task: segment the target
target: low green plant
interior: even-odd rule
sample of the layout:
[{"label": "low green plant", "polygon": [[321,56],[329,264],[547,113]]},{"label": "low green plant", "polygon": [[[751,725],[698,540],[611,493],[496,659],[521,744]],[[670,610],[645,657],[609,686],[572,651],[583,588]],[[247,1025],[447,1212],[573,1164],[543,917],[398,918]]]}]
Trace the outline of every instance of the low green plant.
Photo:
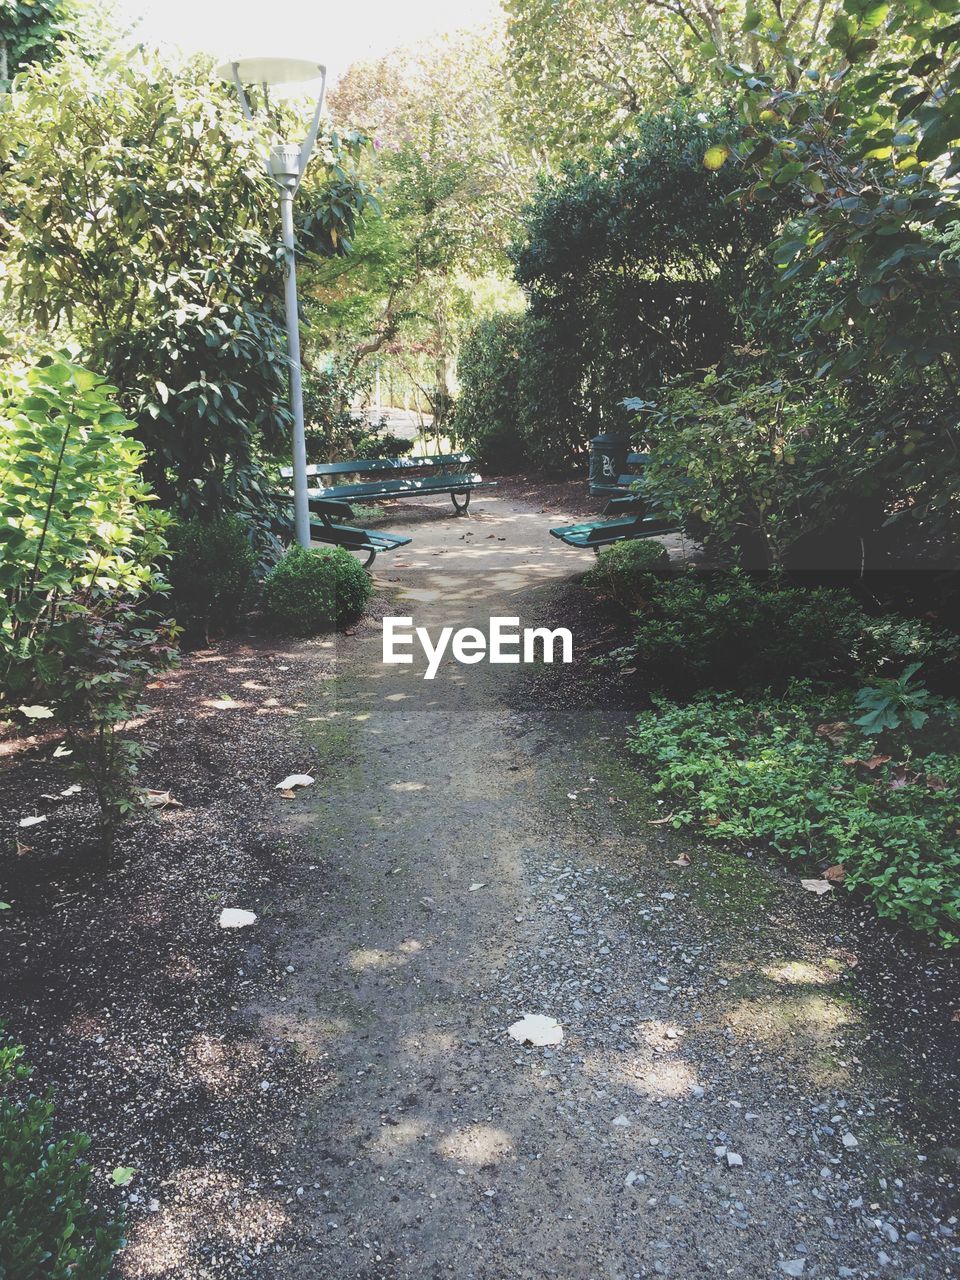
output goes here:
[{"label": "low green plant", "polygon": [[845,887],[863,892],[882,917],[903,920],[947,946],[960,944],[960,756],[955,747],[960,705],[936,699],[921,733],[903,723],[895,739],[886,731],[881,755],[852,722],[856,704],[853,691],[827,694],[812,683],[791,683],[781,696],[768,691],[748,700],[729,692],[701,694],[685,706],[656,697],[653,710],[640,714],[628,744],[652,776],[654,792],[669,798],[674,827],[698,826],[704,833],[752,847],[762,845],[812,866],[843,865]]},{"label": "low green plant", "polygon": [[270,574],[264,584],[263,604],[266,614],[282,629],[298,634],[311,634],[349,624],[362,614],[371,593],[370,579],[357,559],[342,547],[306,549],[296,546],[289,549]]},{"label": "low green plant", "polygon": [[650,574],[668,572],[670,564],[669,554],[661,542],[649,539],[635,539],[618,542],[600,550],[595,564],[584,576],[583,583],[592,592],[610,599],[625,608],[635,608],[648,596],[656,584],[651,579]]},{"label": "low green plant", "polygon": [[756,580],[738,570],[718,578],[689,572],[660,583],[645,606],[637,615],[636,633],[630,644],[614,652],[612,658],[624,666],[639,669],[653,685],[696,687],[712,684],[751,687],[784,682],[792,676],[825,676],[848,669],[864,617],[847,592],[787,586],[776,580]]},{"label": "low green plant", "polygon": [[874,686],[868,686],[859,690],[854,699],[856,708],[863,713],[854,721],[866,735],[877,735],[885,731],[899,729],[904,722],[914,729],[921,729],[929,718],[928,707],[933,696],[924,686],[914,679],[922,664],[916,662],[907,667],[899,677],[891,677],[880,681]]},{"label": "low green plant", "polygon": [[40,1098],[28,1090],[32,1070],[23,1063],[23,1049],[0,1034],[0,1276],[5,1280],[106,1280],[115,1256],[125,1242],[123,1224],[90,1204],[89,1196],[91,1169],[83,1158],[90,1146],[90,1137],[78,1134],[58,1135],[54,1120],[54,1103],[50,1097]]},{"label": "low green plant", "polygon": [[207,640],[210,629],[227,630],[236,623],[245,605],[249,603],[253,592],[257,555],[252,542],[250,525],[237,515],[229,515],[208,521],[196,519],[174,526],[169,537],[172,555],[167,575],[172,589],[173,608],[178,620],[188,632]]}]

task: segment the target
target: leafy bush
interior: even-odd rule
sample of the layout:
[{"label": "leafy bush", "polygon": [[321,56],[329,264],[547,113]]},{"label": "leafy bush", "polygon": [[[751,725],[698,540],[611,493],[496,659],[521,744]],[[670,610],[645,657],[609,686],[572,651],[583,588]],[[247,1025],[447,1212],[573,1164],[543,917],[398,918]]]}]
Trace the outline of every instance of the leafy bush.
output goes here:
[{"label": "leafy bush", "polygon": [[844,868],[846,887],[863,891],[883,917],[905,920],[947,945],[960,944],[960,757],[954,745],[945,750],[928,746],[935,727],[941,741],[955,744],[960,708],[956,702],[935,702],[936,720],[924,727],[927,744],[907,731],[883,741],[883,753],[851,722],[855,709],[852,692],[827,697],[811,684],[794,684],[780,697],[768,692],[751,701],[726,693],[705,693],[684,707],[658,698],[654,710],[640,714],[628,744],[654,777],[654,791],[671,799],[674,827],[696,824],[712,835],[752,845],[763,843],[787,857]]},{"label": "leafy bush", "polygon": [[403,456],[411,450],[413,442],[383,430],[385,419],[372,424],[365,413],[354,411],[352,407],[358,396],[369,393],[374,375],[371,368],[348,359],[327,356],[326,368],[318,371],[304,369],[304,411],[306,422],[306,444],[309,463],[319,463],[354,458],[373,458]]},{"label": "leafy bush", "polygon": [[584,586],[597,594],[607,597],[626,608],[635,608],[649,595],[656,585],[651,579],[650,574],[669,570],[670,557],[662,543],[651,539],[633,539],[613,544],[600,550],[596,563],[584,576]]},{"label": "leafy bush", "polygon": [[151,509],[152,496],[139,474],[144,450],[129,437],[132,427],[113,401],[114,390],[62,355],[52,354],[26,366],[0,361],[0,590],[0,705],[44,686],[55,690],[73,641],[72,615],[92,602],[110,597],[131,600],[163,590],[164,585],[154,566],[164,552],[165,516]]},{"label": "leafy bush", "polygon": [[91,1170],[82,1158],[91,1145],[88,1136],[73,1134],[58,1137],[54,1125],[54,1102],[26,1092],[31,1070],[22,1063],[22,1049],[6,1038],[0,1038],[0,1274],[6,1280],[105,1280],[111,1269],[113,1258],[124,1243],[122,1224],[92,1207],[88,1199]]},{"label": "leafy bush", "polygon": [[173,528],[169,540],[173,553],[168,572],[173,595],[174,610],[179,622],[190,631],[196,631],[206,640],[210,626],[223,630],[235,623],[252,593],[257,556],[251,541],[249,525],[238,515],[230,515],[209,521],[191,520]]},{"label": "leafy bush", "polygon": [[637,628],[632,642],[612,655],[622,665],[641,668],[654,684],[758,686],[783,682],[793,676],[823,677],[851,669],[852,656],[863,628],[863,614],[845,591],[791,587],[772,580],[758,581],[737,570],[725,576],[707,578],[691,572],[659,584],[646,607],[637,616]]},{"label": "leafy bush", "polygon": [[92,787],[100,803],[104,846],[110,847],[118,819],[132,808],[139,745],[120,736],[127,722],[142,710],[139,699],[148,680],[174,662],[175,628],[137,613],[144,597],[165,589],[153,563],[164,553],[165,517],[150,510],[151,494],[139,475],[143,449],[129,438],[131,427],[112,401],[112,392],[91,373],[54,354],[26,368],[0,364],[0,541],[0,708],[26,707],[28,717],[54,718],[66,728],[71,742],[71,765]]},{"label": "leafy bush", "polygon": [[[885,514],[871,469],[876,451],[867,425],[818,382],[767,378],[754,370],[719,373],[713,370],[677,381],[657,394],[656,402],[626,401],[629,406],[640,409],[639,425],[652,454],[644,476],[653,501],[679,518],[691,535],[702,541],[707,552],[726,563],[745,563],[755,567],[779,567],[815,555],[836,564],[840,528],[848,533],[843,551],[859,565],[864,549],[859,538],[869,539],[881,525]],[[809,545],[811,537],[831,534],[827,547]]]},{"label": "leafy bush", "polygon": [[342,547],[307,549],[291,547],[266,580],[262,597],[265,610],[283,629],[299,634],[310,634],[348,624],[361,616],[371,592],[370,579],[357,559]]},{"label": "leafy bush", "polygon": [[524,339],[528,322],[526,316],[509,314],[495,316],[481,321],[466,338],[459,354],[457,372],[461,387],[454,415],[454,429],[458,439],[481,463],[505,472],[517,471],[530,459],[521,420],[525,407],[521,402],[519,382],[521,367],[526,355]]}]

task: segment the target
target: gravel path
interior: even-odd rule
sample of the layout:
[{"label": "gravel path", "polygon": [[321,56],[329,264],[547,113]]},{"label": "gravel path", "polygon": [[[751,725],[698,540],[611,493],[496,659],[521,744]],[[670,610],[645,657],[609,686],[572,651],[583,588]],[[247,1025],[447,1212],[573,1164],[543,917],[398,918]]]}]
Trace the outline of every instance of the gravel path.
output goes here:
[{"label": "gravel path", "polygon": [[[645,1276],[883,1277],[941,1280],[957,1275],[956,1151],[945,1147],[935,1099],[909,1137],[902,1119],[918,1102],[875,1010],[855,990],[856,945],[843,904],[802,894],[795,876],[667,836],[636,777],[617,754],[623,728],[613,713],[562,716],[524,703],[523,675],[508,667],[444,665],[435,682],[421,680],[423,667],[383,667],[379,625],[337,643],[338,681],[316,691],[309,743],[329,763],[317,786],[288,803],[289,823],[309,857],[273,933],[289,972],[285,990],[247,1009],[266,1037],[293,1043],[311,1064],[312,1086],[278,1134],[287,1229],[265,1272],[282,1280],[547,1280],[627,1280]],[[414,545],[377,565],[393,609],[432,629],[513,614],[531,622],[543,591],[589,561],[546,537],[551,518],[507,495],[477,501],[471,520],[453,520],[440,503],[419,521]],[[552,1048],[521,1047],[506,1031],[524,1013],[548,1014],[563,1027],[564,1043]],[[953,1064],[947,1058],[931,1066],[933,1083],[953,1080]]]}]

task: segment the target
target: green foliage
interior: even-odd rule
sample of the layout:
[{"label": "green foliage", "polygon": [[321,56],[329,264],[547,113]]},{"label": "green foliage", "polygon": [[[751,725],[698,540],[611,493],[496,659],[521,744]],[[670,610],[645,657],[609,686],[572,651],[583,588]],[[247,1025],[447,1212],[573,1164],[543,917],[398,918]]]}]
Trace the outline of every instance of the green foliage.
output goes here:
[{"label": "green foliage", "polygon": [[[675,826],[697,825],[710,835],[754,847],[761,843],[788,857],[822,865],[843,864],[846,888],[862,891],[884,918],[902,919],[948,946],[960,941],[960,754],[923,743],[908,732],[885,746],[885,756],[874,756],[848,721],[854,709],[852,694],[826,695],[810,684],[792,684],[780,698],[769,692],[747,701],[728,693],[707,692],[685,706],[656,699],[654,710],[640,714],[629,745],[652,775],[654,792],[669,797]],[[937,705],[937,730],[955,744],[960,711],[956,702]]]},{"label": "green foliage", "polygon": [[637,629],[631,642],[612,656],[623,665],[638,669],[651,684],[710,685],[746,687],[781,684],[792,676],[825,677],[852,670],[853,656],[864,631],[864,616],[846,591],[792,587],[773,580],[758,580],[736,570],[727,576],[705,577],[691,571],[658,584],[646,606],[637,615]]},{"label": "green foliage", "polygon": [[625,608],[636,608],[656,590],[657,584],[650,575],[670,570],[669,554],[663,544],[653,539],[632,539],[613,544],[600,550],[595,565],[585,575],[583,581],[586,587],[597,594],[608,598]]},{"label": "green foliage", "polygon": [[113,389],[61,355],[47,355],[31,365],[0,364],[0,704],[7,712],[23,702],[45,706],[67,730],[72,751],[71,765],[93,789],[101,806],[103,843],[109,848],[118,820],[133,807],[140,745],[121,736],[126,723],[142,710],[140,698],[147,680],[173,663],[175,631],[135,613],[145,596],[166,588],[154,565],[164,553],[165,517],[150,510],[152,497],[139,472],[144,450],[130,438],[131,425],[113,402]]},{"label": "green foliage", "polygon": [[55,55],[57,44],[65,30],[64,17],[65,6],[62,0],[0,0],[0,91],[8,89],[11,81],[21,68],[32,62],[47,62]]},{"label": "green foliage", "polygon": [[[92,67],[70,53],[48,69],[35,68],[19,78],[0,120],[0,153],[11,165],[5,184],[10,213],[8,295],[21,316],[43,329],[66,323],[90,362],[114,383],[146,449],[145,474],[166,506],[183,515],[262,507],[262,459],[284,446],[288,421],[276,188],[264,172],[258,137],[243,119],[234,91],[219,82],[203,59],[174,70],[146,54]],[[350,135],[322,140],[297,199],[298,237],[304,267],[319,258],[347,256],[358,217],[370,200],[351,169],[364,139]],[[288,108],[274,109],[273,125],[282,132],[304,129]]]},{"label": "green foliage", "polygon": [[897,730],[904,722],[917,731],[930,719],[927,709],[932,697],[927,689],[914,680],[921,667],[921,663],[914,663],[907,667],[900,676],[880,680],[876,686],[868,686],[860,690],[855,697],[855,707],[863,713],[854,722],[868,735],[877,735],[888,730]]},{"label": "green foliage", "polygon": [[[594,165],[569,167],[560,178],[543,182],[526,214],[523,241],[512,250],[516,279],[529,295],[530,311],[520,346],[519,413],[527,456],[540,461],[570,462],[580,454],[588,437],[600,429],[625,427],[622,396],[639,385],[652,387],[684,370],[717,362],[737,334],[732,305],[744,289],[749,261],[771,233],[766,211],[741,210],[725,200],[736,183],[726,170],[704,179],[701,154],[722,132],[722,125],[679,104],[659,116],[647,118]],[[468,383],[473,419],[482,419],[485,407]]]},{"label": "green foliage", "polygon": [[311,634],[350,624],[361,616],[371,593],[370,579],[357,559],[342,547],[309,549],[291,547],[266,580],[263,593],[263,605],[266,613],[281,628],[297,634]]},{"label": "green foliage", "polygon": [[370,367],[346,357],[330,357],[321,371],[304,370],[304,407],[308,461],[312,463],[335,461],[350,458],[372,458],[400,456],[410,451],[413,442],[383,430],[383,422],[371,423],[365,413],[354,411],[351,406],[360,394],[369,393],[372,379]]},{"label": "green foliage", "polygon": [[572,151],[588,153],[616,139],[642,115],[657,112],[679,94],[712,108],[730,65],[752,72],[765,69],[791,84],[803,76],[803,61],[816,50],[840,5],[839,0],[794,0],[789,9],[777,0],[730,0],[722,5],[697,0],[526,0],[504,0],[507,17],[507,66],[512,88],[508,119],[516,137],[552,161],[568,159]]},{"label": "green foliage", "polygon": [[640,409],[639,425],[652,456],[643,481],[654,503],[675,515],[715,559],[767,568],[802,563],[814,536],[829,536],[830,563],[837,564],[844,536],[846,553],[862,559],[866,545],[882,524],[886,513],[877,466],[878,444],[865,421],[859,424],[839,394],[813,379],[766,379],[754,368],[746,370],[710,371],[680,379],[657,393],[655,402],[627,401],[628,406]]},{"label": "green foliage", "polygon": [[113,389],[63,356],[52,354],[26,366],[0,361],[0,701],[27,694],[38,685],[55,686],[70,655],[72,614],[96,600],[110,597],[131,599],[163,588],[154,566],[163,551],[164,516],[150,510],[152,498],[139,473],[144,451],[130,436],[132,428],[115,404]]},{"label": "green foliage", "polygon": [[167,575],[171,586],[174,611],[181,625],[206,639],[211,627],[221,631],[234,625],[251,598],[257,561],[249,524],[236,514],[206,522],[195,519],[173,527],[169,538],[172,555]]},{"label": "green foliage", "polygon": [[89,1203],[91,1168],[83,1159],[90,1146],[90,1138],[76,1134],[57,1135],[52,1100],[29,1093],[30,1069],[22,1063],[23,1048],[0,1036],[0,1274],[6,1280],[106,1280],[115,1256],[124,1243],[123,1225]]},{"label": "green foliage", "polygon": [[461,386],[454,417],[454,430],[459,441],[482,463],[507,472],[517,470],[527,459],[528,444],[523,435],[525,405],[521,399],[520,381],[527,355],[525,339],[529,323],[525,315],[499,315],[481,321],[465,339],[458,361],[458,376]]}]

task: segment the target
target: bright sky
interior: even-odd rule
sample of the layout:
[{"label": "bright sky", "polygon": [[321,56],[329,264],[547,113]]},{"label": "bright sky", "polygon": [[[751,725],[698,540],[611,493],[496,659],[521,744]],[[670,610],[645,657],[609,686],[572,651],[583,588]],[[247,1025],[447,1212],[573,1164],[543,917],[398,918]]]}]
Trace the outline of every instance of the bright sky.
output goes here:
[{"label": "bright sky", "polygon": [[356,0],[353,4],[332,4],[325,0],[116,0],[120,16],[129,20],[142,19],[138,31],[146,43],[178,47],[186,53],[206,51],[223,60],[257,54],[313,58],[327,64],[332,83],[353,61],[379,55],[430,36],[481,24],[499,11],[499,0]]}]

